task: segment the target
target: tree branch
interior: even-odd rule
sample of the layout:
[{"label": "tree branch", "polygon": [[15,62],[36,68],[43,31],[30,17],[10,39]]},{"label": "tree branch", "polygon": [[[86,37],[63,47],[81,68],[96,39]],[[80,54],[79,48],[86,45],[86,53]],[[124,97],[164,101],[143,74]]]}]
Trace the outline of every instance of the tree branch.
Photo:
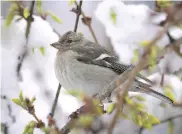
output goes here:
[{"label": "tree branch", "polygon": [[[156,37],[152,40],[144,50],[144,53],[142,58],[139,62],[136,67],[135,66],[132,70],[128,70],[126,71],[113,81],[109,86],[104,89],[94,97],[98,98],[102,101],[103,100],[111,94],[114,89],[111,88],[115,85],[112,85],[117,83],[115,82],[118,82],[117,86],[118,85],[122,84],[125,80],[126,82],[123,87],[122,90],[123,91],[121,95],[118,94],[118,102],[116,110],[116,112],[109,128],[109,129],[108,133],[111,134],[113,130],[117,120],[120,112],[123,107],[124,102],[124,98],[125,96],[128,92],[129,87],[131,86],[135,78],[135,77],[140,70],[144,68],[147,62],[148,56],[151,50],[151,47],[156,44],[157,41],[162,38],[165,33],[166,35],[166,33],[168,29],[173,23],[170,22],[166,23],[163,30],[158,33]],[[70,129],[72,129],[74,125],[75,121],[75,119],[71,119],[61,130],[61,132],[62,134],[66,134],[70,132]],[[83,14],[84,20],[86,17],[82,10],[81,12],[82,16]],[[76,3],[75,1],[76,5],[79,5]],[[88,24],[87,24],[88,26],[90,25]],[[87,21],[86,23],[88,23]]]},{"label": "tree branch", "polygon": [[55,110],[56,109],[59,96],[61,88],[61,85],[59,83],[58,86],[55,98],[52,106],[50,115],[53,119],[54,116]]},{"label": "tree branch", "polygon": [[[137,73],[143,68],[147,61],[148,55],[150,52],[152,46],[155,45],[158,40],[166,33],[168,29],[171,24],[167,23],[162,31],[160,31],[157,35],[149,44],[145,49],[144,52],[142,59],[140,60],[136,67],[134,67],[130,73],[127,81],[122,88],[122,92],[123,91],[120,97],[118,97],[118,104],[116,110],[116,112],[112,121],[109,128],[108,133],[108,134],[112,134],[113,130],[119,116],[121,109],[123,108],[124,98],[128,92],[129,89],[132,84]],[[120,85],[124,82],[119,81],[119,85]]]},{"label": "tree branch", "polygon": [[[74,125],[75,123],[75,119],[71,119],[60,131],[61,134],[68,134]],[[83,1],[81,0],[80,0],[79,5],[76,3],[78,12],[77,13],[75,24],[74,28],[74,32],[77,32],[77,30],[79,19],[81,13],[81,9]]]},{"label": "tree branch", "polygon": [[[53,117],[54,115],[58,100],[61,88],[61,86],[59,83],[58,86],[55,98],[51,111],[50,116]],[[77,8],[79,12],[78,11],[77,15],[74,28],[74,32],[78,31],[77,30],[79,19],[81,12],[80,14],[82,4],[82,0],[81,0],[78,6],[77,7]],[[57,33],[55,30],[53,31]]]},{"label": "tree branch", "polygon": [[9,102],[10,101],[9,98],[8,99],[6,95],[1,95],[1,99],[7,101],[7,105],[8,115],[11,119],[13,124],[14,123],[16,122],[16,117],[13,115],[12,108]]},{"label": "tree branch", "polygon": [[17,67],[16,71],[17,69],[17,76],[19,79],[20,81],[22,79],[20,73],[22,66],[24,60],[27,54],[28,50],[27,51],[28,39],[29,35],[31,26],[31,24],[33,21],[33,13],[35,2],[36,1],[32,1],[30,5],[30,12],[29,10],[30,14],[28,17],[29,18],[26,18],[27,25],[26,30],[25,36],[26,38],[26,43],[23,49],[21,54],[20,55],[19,57],[18,55],[18,59],[19,61]]},{"label": "tree branch", "polygon": [[[77,12],[78,10],[77,15],[74,28],[74,32],[78,31],[77,30],[79,19],[81,12],[82,0],[81,0],[79,4],[78,6],[77,4]],[[76,1],[75,0],[75,2],[76,2]]]},{"label": "tree branch", "polygon": [[[91,25],[92,24],[87,21],[85,13],[84,14],[83,10],[80,9],[82,15],[91,33],[96,43],[99,44],[99,43],[97,39],[94,31]],[[78,6],[78,3],[75,1],[76,6]]]}]

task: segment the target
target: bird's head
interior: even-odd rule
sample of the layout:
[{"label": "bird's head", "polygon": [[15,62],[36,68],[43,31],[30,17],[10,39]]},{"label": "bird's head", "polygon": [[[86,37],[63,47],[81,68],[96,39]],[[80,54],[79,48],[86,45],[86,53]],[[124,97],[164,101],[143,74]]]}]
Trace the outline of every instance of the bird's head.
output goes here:
[{"label": "bird's head", "polygon": [[79,44],[83,39],[83,36],[80,34],[75,32],[69,31],[67,32],[62,36],[60,38],[58,41],[58,42],[53,43],[50,45],[57,49],[62,50],[68,49],[74,46]]}]

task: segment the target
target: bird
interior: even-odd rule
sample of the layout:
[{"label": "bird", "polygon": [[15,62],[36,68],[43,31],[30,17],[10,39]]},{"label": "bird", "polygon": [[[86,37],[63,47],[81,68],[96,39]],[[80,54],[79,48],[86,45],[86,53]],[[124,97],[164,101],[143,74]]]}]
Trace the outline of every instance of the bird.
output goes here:
[{"label": "bird", "polygon": [[[80,33],[77,33],[72,31],[68,31],[60,37],[58,41],[51,44],[50,45],[58,50],[56,56],[54,64],[55,74],[59,82],[67,91],[72,90],[76,90],[84,92],[87,96],[92,96],[96,94],[102,90],[116,78],[128,69],[132,69],[134,67],[131,65],[127,65],[120,63],[119,59],[114,52],[110,52],[102,46],[89,40]],[[151,88],[152,81],[148,79],[142,75],[138,73],[130,89],[128,90],[135,92],[139,92],[148,94],[163,101],[167,103],[171,104],[174,102],[170,98],[156,91]],[[145,83],[140,81],[139,79],[144,79]],[[118,85],[115,85],[112,89],[116,89]]]}]

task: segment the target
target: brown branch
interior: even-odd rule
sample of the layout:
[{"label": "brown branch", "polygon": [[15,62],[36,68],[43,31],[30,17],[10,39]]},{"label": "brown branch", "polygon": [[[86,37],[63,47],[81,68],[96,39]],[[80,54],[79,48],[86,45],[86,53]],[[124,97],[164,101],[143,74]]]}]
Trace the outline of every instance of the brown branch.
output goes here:
[{"label": "brown branch", "polygon": [[[169,26],[166,26],[166,27],[163,31],[159,32],[158,36],[155,38],[154,39],[145,50],[143,59],[141,59],[141,60],[137,66],[131,71],[132,70],[128,70],[123,73],[110,83],[109,86],[106,87],[94,97],[102,101],[106,98],[111,96],[110,95],[113,91],[114,89],[111,87],[115,87],[116,82],[119,81],[119,85],[120,84],[127,80],[129,75],[129,80],[127,82],[129,81],[131,83],[126,83],[127,86],[124,86],[122,90],[126,89],[127,89],[127,90],[125,90],[125,94],[121,94],[121,96],[118,103],[118,107],[121,107],[117,109],[116,113],[119,113],[122,108],[123,108],[123,104],[124,100],[123,99],[126,94],[127,94],[128,87],[129,86],[131,85],[132,81],[135,77],[137,73],[138,72],[142,69],[144,65],[146,65],[146,63],[145,63],[149,52],[150,52],[150,47],[152,47],[166,32]],[[70,128],[71,129],[74,127],[75,123],[75,119],[71,119],[61,130],[60,133],[62,134],[66,134],[70,132]],[[118,114],[114,116],[114,122],[115,123],[111,124],[111,129],[110,133],[112,133],[112,129],[113,129],[117,120]],[[172,44],[167,46],[165,49],[162,53],[163,55],[169,47],[170,46],[174,44],[180,43],[179,42],[179,40],[177,40]],[[143,64],[144,62],[145,64]]]},{"label": "brown branch", "polygon": [[53,119],[54,116],[55,110],[56,109],[59,96],[61,88],[61,85],[59,83],[58,86],[55,98],[52,106],[50,115]]},{"label": "brown branch", "polygon": [[[75,119],[72,118],[60,131],[60,134],[68,134],[75,124]],[[78,13],[77,11],[77,15],[74,28],[74,32],[77,32],[77,30],[79,19],[81,13],[79,12],[81,12],[81,8],[83,1],[81,0],[80,1],[79,6],[76,2]]]},{"label": "brown branch", "polygon": [[18,57],[19,62],[16,69],[17,73],[17,77],[18,77],[20,81],[22,79],[20,73],[22,66],[24,60],[28,52],[27,48],[28,42],[29,33],[30,33],[31,24],[33,21],[33,13],[35,2],[36,1],[32,1],[30,5],[30,12],[29,10],[30,14],[28,17],[29,18],[26,18],[27,25],[26,30],[25,36],[26,38],[26,44],[23,49],[21,55],[20,53],[20,57],[19,55]]},{"label": "brown branch", "polygon": [[71,119],[60,131],[60,134],[68,134],[73,127],[74,127],[75,123],[75,119]]},{"label": "brown branch", "polygon": [[35,118],[37,122],[38,122],[42,121],[40,120],[39,119],[35,113],[34,111],[33,113],[31,113],[34,118]]},{"label": "brown branch", "polygon": [[[112,134],[112,132],[116,123],[117,119],[119,115],[120,110],[123,108],[124,98],[127,93],[129,88],[133,82],[134,79],[138,72],[145,66],[147,61],[148,55],[150,52],[152,46],[155,45],[158,40],[163,37],[163,36],[167,31],[171,23],[166,23],[163,30],[159,32],[155,38],[151,41],[145,49],[144,51],[143,58],[139,61],[138,65],[134,68],[133,68],[131,72],[128,72],[131,70],[128,70],[126,71],[113,81],[111,83],[108,87],[104,88],[101,92],[94,96],[102,101],[103,100],[111,94],[114,89],[110,88],[113,87],[115,83],[116,85],[116,81],[118,81],[120,85],[121,84],[128,79],[124,86],[123,87],[123,93],[118,98],[118,106],[116,110],[117,110],[115,115],[110,126],[109,133],[110,134]],[[76,120],[72,119],[61,129],[61,133],[64,134],[65,134],[69,133],[71,128],[75,125],[75,121]],[[86,17],[82,10],[81,9],[81,13],[86,21]],[[77,2],[76,5],[78,5]],[[88,26],[90,25],[88,24],[87,24]],[[129,80],[128,78],[129,75]],[[87,21],[86,23],[88,23]],[[118,80],[119,78],[119,82]]]},{"label": "brown branch", "polygon": [[163,73],[161,77],[160,85],[163,86],[164,84],[164,80],[165,74]]},{"label": "brown branch", "polygon": [[[58,86],[55,98],[51,111],[50,116],[53,117],[54,115],[58,100],[60,92],[61,86],[59,83]],[[78,31],[77,30],[79,19],[81,12],[80,14],[82,4],[82,0],[81,0],[78,6],[77,7],[78,12],[77,15],[74,28],[74,32]],[[55,30],[53,31],[59,35]]]},{"label": "brown branch", "polygon": [[[81,12],[82,0],[80,0],[80,1],[79,5],[75,5],[77,6],[77,12],[78,10],[77,15],[74,27],[74,32],[78,31],[77,30],[79,19]],[[76,0],[75,2],[77,3]]]},{"label": "brown branch", "polygon": [[[129,89],[133,82],[135,78],[135,77],[139,71],[143,68],[147,61],[148,55],[150,52],[152,46],[155,45],[158,40],[163,37],[163,36],[167,31],[169,27],[172,24],[168,23],[167,23],[162,31],[160,31],[157,35],[149,44],[145,49],[144,52],[142,59],[140,60],[136,67],[134,67],[130,73],[127,81],[122,88],[123,92],[122,93],[120,98],[119,96],[118,107],[116,108],[116,112],[112,121],[109,128],[108,134],[112,134],[113,130],[119,116],[119,114],[122,108],[124,100],[125,95],[127,94]],[[119,85],[123,83],[121,82],[119,82]]]},{"label": "brown branch", "polygon": [[[94,31],[91,25],[92,24],[88,22],[86,18],[87,18],[84,12],[82,12],[84,11],[80,9],[82,15],[91,33],[96,43],[99,44],[98,40],[97,39]],[[78,4],[75,0],[75,5],[78,6]]]}]

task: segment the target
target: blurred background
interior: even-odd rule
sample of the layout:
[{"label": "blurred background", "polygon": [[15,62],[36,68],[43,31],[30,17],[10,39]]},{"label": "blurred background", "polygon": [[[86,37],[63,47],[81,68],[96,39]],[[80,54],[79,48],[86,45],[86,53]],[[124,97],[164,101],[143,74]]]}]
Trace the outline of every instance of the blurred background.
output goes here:
[{"label": "blurred background", "polygon": [[[51,16],[47,16],[45,20],[38,16],[34,16],[34,21],[31,26],[28,42],[26,42],[25,32],[26,34],[26,21],[22,19],[21,20],[16,16],[7,28],[4,24],[9,13],[12,3],[8,1],[1,1],[1,49],[0,53],[1,57],[1,64],[0,68],[1,74],[1,134],[18,134],[22,133],[25,126],[29,121],[33,120],[33,117],[28,112],[17,106],[12,102],[12,98],[16,98],[22,89],[24,96],[31,97],[36,96],[35,109],[38,116],[40,118],[45,122],[47,122],[47,117],[51,110],[51,108],[57,88],[58,82],[54,73],[54,59],[56,55],[56,50],[49,45],[59,39],[59,36],[70,30],[73,30],[76,18],[76,14],[70,11],[75,6],[74,4],[70,5],[68,1],[42,1],[42,9],[45,11],[50,11],[61,20],[61,24],[56,22]],[[83,1],[82,9],[86,15],[91,18],[91,25],[94,31],[100,45],[104,46],[110,50],[113,50],[110,39],[106,34],[104,25],[99,21],[95,15],[95,10],[102,1]],[[71,113],[82,105],[82,103],[73,97],[67,94],[62,88],[55,114],[55,118],[60,129],[68,121],[68,117]],[[182,116],[174,120],[174,128],[173,133],[169,133],[168,122],[155,126],[151,131],[147,130],[142,131],[143,134],[181,134],[182,128]],[[118,126],[119,130],[114,133],[138,134],[141,128],[131,121],[127,120],[122,120]],[[171,116],[182,113],[182,108],[168,108],[173,110],[168,114],[166,109],[161,109],[157,112],[158,107],[150,106],[154,114],[159,117],[165,115],[165,117]],[[94,42],[93,37],[88,27],[80,20],[78,26],[77,32],[81,32],[86,37]],[[154,10],[155,5],[155,1],[124,1],[125,4],[135,4],[133,5],[143,4]],[[20,75],[17,75],[17,67],[20,62],[19,58],[27,46],[28,47],[25,59],[23,61],[22,66],[20,71]],[[182,85],[180,80],[169,78],[173,82],[175,83],[177,88],[182,90]],[[30,1],[21,1],[24,6],[29,8],[31,3]],[[37,134],[42,133],[40,130],[35,130],[34,133]],[[34,13],[37,14],[37,12],[34,8]]]}]

